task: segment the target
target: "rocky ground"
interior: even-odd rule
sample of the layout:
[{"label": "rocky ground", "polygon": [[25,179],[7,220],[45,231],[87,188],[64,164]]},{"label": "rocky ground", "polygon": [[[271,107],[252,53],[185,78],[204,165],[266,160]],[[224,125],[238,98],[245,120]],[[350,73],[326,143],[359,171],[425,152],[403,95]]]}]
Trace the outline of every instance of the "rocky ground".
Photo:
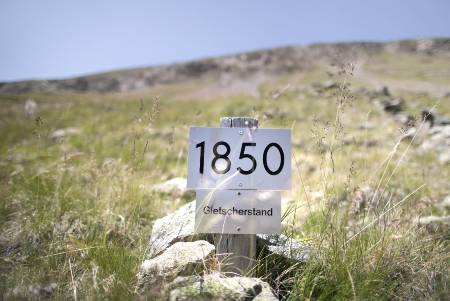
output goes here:
[{"label": "rocky ground", "polygon": [[[449,297],[450,162],[450,46],[448,38],[382,43],[329,44],[268,50],[167,66],[120,71],[72,79],[0,84],[0,293],[3,299],[50,299],[275,300],[445,300]],[[261,127],[288,127],[292,129],[293,190],[283,195],[283,234],[279,236],[257,235],[257,260],[248,274],[235,277],[226,271],[216,251],[213,236],[193,234],[193,193],[186,190],[187,135],[190,126],[218,126],[220,116],[250,116],[259,119]]]}]

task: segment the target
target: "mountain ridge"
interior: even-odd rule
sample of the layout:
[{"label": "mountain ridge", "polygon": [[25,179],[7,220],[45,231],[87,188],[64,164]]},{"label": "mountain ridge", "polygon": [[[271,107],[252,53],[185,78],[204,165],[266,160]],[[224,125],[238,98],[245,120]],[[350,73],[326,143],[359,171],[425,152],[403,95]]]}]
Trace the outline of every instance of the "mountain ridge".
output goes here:
[{"label": "mountain ridge", "polygon": [[0,94],[19,94],[41,92],[54,92],[58,91],[71,92],[96,92],[100,93],[117,92],[126,92],[140,90],[162,84],[174,84],[207,77],[219,80],[224,76],[244,79],[260,74],[277,76],[302,71],[318,63],[325,63],[329,64],[352,61],[362,58],[387,53],[418,54],[428,56],[441,55],[450,56],[450,38],[433,38],[429,39],[411,39],[386,42],[363,42],[319,43],[306,46],[289,46],[259,50],[165,65],[115,70],[107,72],[56,80],[34,80],[11,82],[0,82]]}]

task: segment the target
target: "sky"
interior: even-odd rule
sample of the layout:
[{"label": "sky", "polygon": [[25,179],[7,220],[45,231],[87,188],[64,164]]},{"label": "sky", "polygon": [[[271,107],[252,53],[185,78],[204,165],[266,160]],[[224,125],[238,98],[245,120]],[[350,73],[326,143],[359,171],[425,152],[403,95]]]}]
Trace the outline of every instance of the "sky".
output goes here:
[{"label": "sky", "polygon": [[304,45],[321,42],[364,41],[385,41],[409,38],[450,37],[450,0],[408,0],[403,1],[387,0],[296,1],[280,0],[266,1],[246,0],[200,1],[196,0],[182,1],[163,0],[159,1],[111,0],[106,1],[88,0],[0,0],[0,81],[9,81],[29,79],[57,79],[117,69],[165,64],[259,49],[291,45]]}]

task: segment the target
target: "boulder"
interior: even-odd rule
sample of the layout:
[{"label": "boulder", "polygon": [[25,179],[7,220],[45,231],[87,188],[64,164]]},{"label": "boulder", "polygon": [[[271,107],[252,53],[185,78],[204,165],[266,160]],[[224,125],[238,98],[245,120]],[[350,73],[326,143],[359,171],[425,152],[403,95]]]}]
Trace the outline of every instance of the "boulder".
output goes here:
[{"label": "boulder", "polygon": [[194,228],[195,206],[195,201],[183,206],[176,211],[162,218],[156,220],[153,226],[148,249],[147,258],[152,258],[160,254],[176,242],[181,241],[189,241],[194,239]]},{"label": "boulder", "polygon": [[187,193],[186,187],[187,183],[187,182],[186,178],[178,177],[177,177],[164,182],[153,186],[153,190],[157,192],[169,194],[173,194],[182,195],[186,193]]},{"label": "boulder", "polygon": [[[183,241],[190,241],[198,239],[203,239],[213,244],[213,235],[203,234],[194,234],[195,210],[195,200],[183,206],[173,213],[155,221],[152,231],[148,250],[147,258],[151,258],[160,254],[169,247],[176,242]],[[257,234],[257,256],[262,251],[270,253],[268,254],[291,260],[306,262],[308,258],[309,250],[307,245],[294,239],[288,237],[284,235],[273,235]]]},{"label": "boulder", "polygon": [[164,291],[167,284],[179,276],[185,276],[202,273],[206,269],[210,269],[213,262],[215,247],[206,241],[200,240],[193,242],[178,242],[172,245],[160,255],[151,259],[143,261],[137,276],[137,286],[136,290],[140,293],[148,292],[152,295],[159,295]]},{"label": "boulder", "polygon": [[188,300],[193,301],[197,300],[228,301],[240,300],[244,301],[273,301],[278,300],[270,288],[269,284],[257,278],[243,277],[226,277],[218,273],[201,276],[178,277],[170,286],[170,291],[169,300],[174,301],[179,301]]}]

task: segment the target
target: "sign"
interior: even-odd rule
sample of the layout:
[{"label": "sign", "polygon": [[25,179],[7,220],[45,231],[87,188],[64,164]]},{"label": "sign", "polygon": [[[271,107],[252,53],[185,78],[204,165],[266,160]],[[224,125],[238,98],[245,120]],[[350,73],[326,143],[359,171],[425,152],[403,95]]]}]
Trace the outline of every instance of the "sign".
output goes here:
[{"label": "sign", "polygon": [[187,187],[193,189],[230,189],[287,190],[291,189],[291,129],[232,128],[216,128],[192,127],[190,130]]},{"label": "sign", "polygon": [[231,190],[196,190],[196,203],[195,232],[200,233],[218,233],[241,234],[279,234],[281,231],[281,193],[278,191],[263,191],[245,190],[241,191]]}]

